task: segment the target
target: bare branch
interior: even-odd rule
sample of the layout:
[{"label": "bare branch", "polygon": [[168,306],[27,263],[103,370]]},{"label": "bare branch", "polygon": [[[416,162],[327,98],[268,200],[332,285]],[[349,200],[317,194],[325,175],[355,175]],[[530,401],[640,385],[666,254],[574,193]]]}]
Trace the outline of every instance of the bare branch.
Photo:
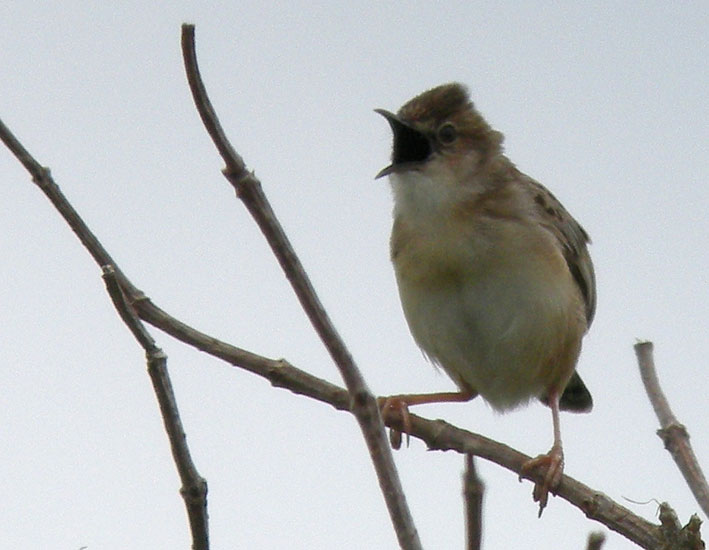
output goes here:
[{"label": "bare branch", "polygon": [[[659,527],[634,514],[628,509],[618,504],[601,492],[592,489],[565,474],[555,494],[578,508],[589,518],[600,522],[644,548],[649,550],[657,548],[659,537]],[[531,458],[503,444],[456,427],[441,420],[432,421],[423,419],[413,414],[408,414],[411,425],[411,435],[423,440],[431,450],[454,450],[461,453],[470,453],[493,462],[522,476],[522,466]],[[400,415],[392,415],[386,419],[394,428],[401,429],[402,425]]]},{"label": "bare branch", "polygon": [[[237,348],[197,331],[175,319],[144,298],[136,305],[142,318],[178,339],[194,346],[201,350],[270,380],[274,386],[283,387],[296,393],[306,395],[328,404],[339,410],[347,410],[348,396],[344,389],[312,376],[282,360],[276,361]],[[578,508],[588,517],[603,524],[644,548],[655,549],[661,537],[659,526],[645,520],[603,494],[564,474],[556,494]],[[530,457],[503,444],[453,426],[441,420],[428,420],[410,413],[411,436],[421,439],[432,450],[453,450],[461,453],[472,454],[493,462],[519,475],[522,471],[522,466]],[[387,426],[396,429],[403,429],[402,419],[394,413],[387,417]]]},{"label": "bare branch", "polygon": [[639,342],[634,346],[637,357],[642,380],[661,427],[657,432],[658,436],[663,440],[665,447],[670,453],[695,497],[705,514],[709,515],[709,486],[689,441],[689,435],[684,425],[680,423],[673,413],[665,395],[660,386],[654,362],[652,342]]},{"label": "bare branch", "polygon": [[49,199],[71,228],[99,266],[112,265],[116,271],[116,275],[125,289],[129,290],[132,295],[140,293],[125,277],[112,258],[63,194],[53,179],[49,168],[44,167],[38,162],[33,157],[12,133],[6,125],[0,119],[0,140],[9,148],[30,174],[34,182]]},{"label": "bare branch", "polygon": [[262,190],[260,182],[253,173],[247,170],[243,161],[228,141],[209,99],[198,69],[194,38],[194,25],[183,24],[182,29],[182,46],[186,72],[195,103],[205,126],[226,164],[224,173],[262,231],[309,319],[339,370],[351,398],[350,407],[359,424],[369,451],[400,545],[405,549],[421,549],[421,544],[407,504],[384,429],[377,401],[369,390],[352,357],[333,325],[315,292],[305,271]]},{"label": "bare branch", "polygon": [[270,381],[273,386],[288,389],[294,393],[307,396],[331,405],[338,410],[349,411],[349,395],[345,389],[310,374],[293,366],[284,359],[272,359],[244,350],[201,332],[176,319],[158,307],[147,296],[141,295],[134,304],[134,308],[142,319],[177,339],[213,356],[221,359],[233,365],[258,375]]},{"label": "bare branch", "polygon": [[165,427],[170,443],[172,453],[182,484],[180,492],[185,502],[192,534],[192,550],[208,550],[209,543],[207,503],[207,482],[197,471],[188,448],[175,397],[167,369],[167,356],[156,344],[127,302],[116,277],[116,272],[113,266],[104,266],[104,280],[109,294],[120,316],[146,352],[149,373],[158,402]]},{"label": "bare branch", "polygon": [[482,504],[484,493],[484,484],[477,474],[475,466],[475,457],[471,454],[467,454],[465,458],[466,466],[464,476],[464,487],[463,491],[464,497],[466,516],[466,528],[467,550],[480,550],[481,546],[482,530]]},{"label": "bare branch", "polygon": [[[143,297],[134,305],[141,318],[178,339],[223,360],[267,379],[275,386],[286,388],[295,393],[305,395],[332,406],[338,410],[348,410],[348,394],[344,389],[313,376],[291,365],[286,361],[266,358],[227,344],[194,329],[175,319],[152,303],[148,298]],[[646,549],[655,549],[662,537],[659,526],[645,520],[599,491],[591,488],[569,476],[564,475],[556,494],[578,508],[589,518],[599,522]],[[519,475],[522,473],[522,466],[530,457],[508,446],[485,437],[453,426],[441,420],[427,420],[409,412],[410,435],[424,441],[431,450],[451,450],[464,454],[473,454],[497,464]],[[387,416],[387,426],[399,430],[403,429],[403,419],[394,412]]]}]

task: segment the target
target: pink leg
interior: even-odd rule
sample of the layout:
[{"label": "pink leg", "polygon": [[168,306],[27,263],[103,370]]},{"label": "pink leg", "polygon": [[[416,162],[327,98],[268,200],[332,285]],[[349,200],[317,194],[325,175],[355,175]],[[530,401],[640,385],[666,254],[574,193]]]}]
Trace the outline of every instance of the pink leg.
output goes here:
[{"label": "pink leg", "polygon": [[[428,394],[404,394],[378,398],[378,400],[384,421],[386,424],[388,414],[397,410],[402,417],[403,431],[406,435],[407,447],[409,443],[409,434],[411,430],[411,423],[409,413],[409,406],[432,403],[447,402],[466,402],[474,398],[478,394],[474,390],[467,389],[459,392],[444,392]],[[392,429],[390,436],[390,440],[394,449],[400,448],[401,442],[400,433]]]},{"label": "pink leg", "polygon": [[549,393],[549,403],[552,413],[554,436],[553,446],[547,454],[538,456],[522,465],[522,474],[526,475],[536,471],[538,475],[533,492],[533,498],[535,502],[539,502],[539,517],[548,503],[549,492],[557,488],[563,475],[564,461],[560,429],[559,406],[560,393],[557,389]]}]

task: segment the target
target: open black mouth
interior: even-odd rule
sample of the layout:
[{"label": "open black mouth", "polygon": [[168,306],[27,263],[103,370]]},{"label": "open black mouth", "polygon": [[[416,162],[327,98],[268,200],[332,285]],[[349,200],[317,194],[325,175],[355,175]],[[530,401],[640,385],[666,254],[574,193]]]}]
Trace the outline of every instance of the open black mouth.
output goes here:
[{"label": "open black mouth", "polygon": [[396,171],[403,171],[412,164],[423,162],[430,156],[431,152],[430,142],[425,135],[401,121],[393,114],[382,109],[376,109],[375,111],[385,117],[390,124],[393,134],[393,147],[392,164],[381,171],[376,177],[378,178]]}]

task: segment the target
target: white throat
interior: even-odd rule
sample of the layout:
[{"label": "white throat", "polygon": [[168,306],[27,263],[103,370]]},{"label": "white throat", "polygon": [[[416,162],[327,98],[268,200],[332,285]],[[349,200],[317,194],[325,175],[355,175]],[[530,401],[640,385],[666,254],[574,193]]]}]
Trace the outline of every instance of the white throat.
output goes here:
[{"label": "white throat", "polygon": [[394,198],[394,215],[410,221],[427,219],[431,217],[441,217],[442,213],[449,211],[454,204],[460,200],[461,188],[452,181],[446,181],[446,177],[432,177],[420,171],[409,171],[399,174],[393,173],[389,176]]}]

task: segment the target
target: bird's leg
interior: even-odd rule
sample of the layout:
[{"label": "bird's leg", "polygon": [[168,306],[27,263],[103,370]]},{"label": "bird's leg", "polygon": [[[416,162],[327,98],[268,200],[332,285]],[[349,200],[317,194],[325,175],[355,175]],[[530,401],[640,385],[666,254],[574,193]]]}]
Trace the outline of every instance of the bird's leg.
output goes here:
[{"label": "bird's leg", "polygon": [[[427,394],[405,394],[383,397],[379,397],[378,401],[383,419],[386,424],[387,417],[394,411],[398,411],[402,418],[403,431],[406,435],[407,447],[409,444],[411,425],[409,410],[410,406],[432,403],[451,402],[467,402],[476,397],[478,393],[468,387],[458,392],[443,392]],[[401,438],[401,432],[393,429],[390,435],[392,447],[396,449],[400,448]]]},{"label": "bird's leg", "polygon": [[564,461],[560,430],[559,403],[560,393],[557,389],[549,393],[549,403],[552,413],[554,436],[553,446],[548,453],[527,461],[522,467],[522,475],[527,475],[534,471],[538,472],[533,493],[534,502],[539,502],[539,517],[547,505],[549,493],[557,488],[563,475]]}]

